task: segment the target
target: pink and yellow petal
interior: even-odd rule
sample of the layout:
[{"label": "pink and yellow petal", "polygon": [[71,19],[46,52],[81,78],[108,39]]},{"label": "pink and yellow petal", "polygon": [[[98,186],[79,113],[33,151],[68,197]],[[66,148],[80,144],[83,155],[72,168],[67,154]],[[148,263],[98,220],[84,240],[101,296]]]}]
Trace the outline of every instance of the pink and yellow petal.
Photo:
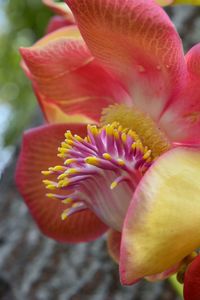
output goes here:
[{"label": "pink and yellow petal", "polygon": [[94,121],[99,120],[102,109],[114,103],[118,103],[128,101],[128,97],[126,93],[120,85],[117,79],[108,73],[93,57],[82,39],[60,38],[51,40],[49,34],[49,39],[47,43],[45,37],[45,42],[41,41],[32,47],[28,48],[21,48],[21,54],[30,73],[30,77],[33,81],[35,90],[45,98],[45,101],[58,107],[64,113],[74,115],[84,115],[86,118]]},{"label": "pink and yellow petal", "polygon": [[107,242],[108,252],[113,260],[117,263],[119,263],[120,253],[121,236],[121,232],[119,232],[115,230],[110,229],[108,233]]},{"label": "pink and yellow petal", "polygon": [[200,85],[200,44],[198,44],[190,50],[186,56],[187,70],[188,70],[187,81],[185,85],[179,95],[174,100],[165,112],[159,122],[160,127],[164,129],[168,136],[171,140],[176,142],[190,144],[200,144]]},{"label": "pink and yellow petal", "polygon": [[60,160],[57,156],[57,149],[64,136],[65,131],[69,129],[78,134],[84,136],[86,131],[85,126],[75,124],[67,125],[60,124],[58,125],[53,125],[43,126],[29,131],[24,135],[22,148],[17,166],[16,175],[16,180],[17,186],[27,205],[32,215],[42,232],[46,235],[56,240],[63,242],[79,242],[93,240],[106,231],[106,227],[91,211],[87,209],[81,212],[75,214],[69,217],[64,221],[61,220],[61,213],[66,209],[66,205],[55,199],[51,199],[46,196],[47,190],[46,190],[42,181],[45,177],[41,173],[42,170],[47,170],[49,166],[60,164]]},{"label": "pink and yellow petal", "polygon": [[63,2],[59,2],[59,3],[53,0],[42,0],[43,3],[48,7],[56,14],[65,18],[65,20],[71,22],[71,24],[75,23],[75,21],[72,13],[68,6]]},{"label": "pink and yellow petal", "polygon": [[145,279],[151,282],[153,282],[163,280],[173,275],[178,272],[179,269],[181,265],[181,262],[178,263],[169,269],[164,271],[165,272],[163,272],[156,274],[148,276],[145,277]]},{"label": "pink and yellow petal", "polygon": [[184,299],[187,300],[199,300],[200,298],[200,255],[189,265],[184,277]]},{"label": "pink and yellow petal", "polygon": [[72,123],[83,124],[87,124],[96,123],[91,119],[80,112],[81,113],[74,114],[76,113],[70,114],[66,109],[66,112],[64,108],[62,109],[59,104],[53,103],[47,98],[40,94],[33,86],[34,91],[37,98],[39,102],[45,118],[49,123],[63,123],[67,124]]},{"label": "pink and yellow petal", "polygon": [[120,268],[121,280],[123,284],[130,284],[140,278],[160,273],[172,268],[178,263],[200,246],[200,189],[199,185],[200,177],[200,151],[193,149],[180,147],[169,151],[160,157],[146,173],[137,188],[128,210],[123,229],[122,235],[120,263]]},{"label": "pink and yellow petal", "polygon": [[181,41],[172,23],[162,8],[155,4],[155,2],[150,0],[128,1],[122,4],[120,0],[111,1],[107,0],[102,1],[98,0],[93,1],[87,0],[83,2],[78,0],[65,0],[74,14],[82,35],[93,55],[110,70],[119,77],[121,81],[133,98],[133,103],[143,111],[151,115],[154,119],[158,118],[168,101],[181,87],[185,74],[185,64]]}]

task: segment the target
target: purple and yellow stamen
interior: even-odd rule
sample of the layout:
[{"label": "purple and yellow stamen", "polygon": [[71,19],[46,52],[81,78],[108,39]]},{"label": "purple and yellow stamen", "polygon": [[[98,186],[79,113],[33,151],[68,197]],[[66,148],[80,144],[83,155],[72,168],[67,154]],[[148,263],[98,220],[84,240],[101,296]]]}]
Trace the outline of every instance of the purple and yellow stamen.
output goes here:
[{"label": "purple and yellow stamen", "polygon": [[65,140],[58,149],[59,153],[58,156],[64,160],[63,165],[51,167],[46,171],[41,171],[45,175],[55,176],[55,180],[45,180],[43,181],[47,189],[56,190],[58,193],[48,193],[47,197],[58,199],[68,206],[61,216],[63,220],[75,213],[84,209],[89,208],[95,212],[107,225],[117,230],[121,230],[124,217],[132,196],[133,192],[144,173],[148,169],[152,162],[151,150],[144,146],[137,134],[132,130],[121,127],[119,123],[115,122],[98,128],[96,125],[88,125],[87,130],[87,136],[84,138],[72,134],[69,130],[65,134]]}]

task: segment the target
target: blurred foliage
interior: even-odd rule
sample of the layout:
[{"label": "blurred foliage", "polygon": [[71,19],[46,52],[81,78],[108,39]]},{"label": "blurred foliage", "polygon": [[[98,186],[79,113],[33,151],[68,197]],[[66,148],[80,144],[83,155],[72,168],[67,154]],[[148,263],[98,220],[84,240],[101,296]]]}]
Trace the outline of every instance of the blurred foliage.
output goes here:
[{"label": "blurred foliage", "polygon": [[41,0],[0,0],[0,82],[0,104],[5,103],[11,106],[12,115],[8,123],[8,126],[5,134],[4,141],[5,146],[15,143],[16,140],[22,132],[25,126],[29,123],[35,109],[34,108],[36,103],[34,94],[33,94],[30,83],[26,78],[23,72],[20,68],[20,63],[19,46],[29,46],[33,44],[33,42],[42,36],[51,14],[51,12],[42,4]]}]

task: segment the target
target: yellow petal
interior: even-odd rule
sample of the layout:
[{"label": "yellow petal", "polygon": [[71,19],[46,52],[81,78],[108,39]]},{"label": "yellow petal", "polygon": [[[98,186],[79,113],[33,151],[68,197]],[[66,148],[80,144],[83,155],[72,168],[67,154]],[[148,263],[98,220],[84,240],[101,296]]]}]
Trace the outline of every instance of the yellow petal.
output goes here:
[{"label": "yellow petal", "polygon": [[150,169],[146,172],[135,193],[128,211],[125,221],[122,236],[122,243],[120,263],[121,281],[125,284],[129,284],[142,277],[160,273],[171,268],[200,245],[200,151],[194,149],[181,147],[169,151],[158,159]]}]

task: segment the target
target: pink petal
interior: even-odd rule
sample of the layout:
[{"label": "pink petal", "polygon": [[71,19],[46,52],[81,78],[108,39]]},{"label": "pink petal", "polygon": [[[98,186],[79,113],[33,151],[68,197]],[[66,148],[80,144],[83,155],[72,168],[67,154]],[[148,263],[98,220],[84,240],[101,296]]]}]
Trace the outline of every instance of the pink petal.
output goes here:
[{"label": "pink petal", "polygon": [[171,104],[162,117],[160,121],[160,125],[165,131],[171,140],[174,141],[187,144],[195,144],[200,143],[200,84],[200,43],[191,49],[186,56],[186,60],[187,64],[188,72],[187,82],[181,92],[175,100]]},{"label": "pink petal", "polygon": [[56,30],[61,28],[72,24],[73,23],[69,21],[64,18],[65,17],[59,16],[56,16],[52,17],[47,27],[46,32],[46,33],[50,33]]},{"label": "pink petal", "polygon": [[76,23],[75,22],[74,18],[70,10],[67,5],[63,2],[58,3],[53,0],[42,0],[43,3],[48,7],[55,13],[65,18],[65,20],[71,23],[72,24]]},{"label": "pink petal", "polygon": [[107,241],[108,251],[113,260],[117,263],[119,262],[120,251],[121,237],[121,232],[119,232],[115,230],[111,229],[110,231],[109,229]]},{"label": "pink petal", "polygon": [[150,276],[168,271],[173,268],[200,246],[200,210],[199,191],[200,169],[200,151],[190,148],[184,148],[180,147],[169,151],[156,160],[156,161],[147,171],[140,182],[135,192],[127,213],[123,227],[120,256],[120,269],[121,279],[123,284],[130,284],[134,282],[139,278]]},{"label": "pink petal", "polygon": [[65,0],[73,12],[82,35],[93,55],[113,72],[118,75],[133,98],[134,104],[143,111],[148,113],[156,120],[172,97],[181,87],[184,78],[185,70],[185,64],[181,41],[172,23],[162,8],[155,4],[155,2],[150,0],[127,1],[115,0],[87,0],[83,1],[75,0]]},{"label": "pink petal", "polygon": [[57,149],[60,143],[64,138],[64,134],[67,128],[78,134],[84,136],[86,132],[85,127],[86,126],[74,124],[66,125],[50,125],[41,127],[28,131],[24,136],[22,148],[17,166],[16,175],[16,180],[17,186],[26,203],[29,208],[32,215],[41,230],[45,235],[62,242],[76,242],[87,241],[95,239],[106,231],[106,227],[91,211],[87,210],[77,213],[69,217],[64,221],[61,220],[61,214],[66,207],[66,205],[61,203],[59,200],[50,199],[46,197],[47,190],[46,190],[42,181],[45,177],[41,173],[42,170],[47,170],[49,166],[60,164],[60,160],[57,156]]},{"label": "pink petal", "polygon": [[[51,33],[34,46],[29,48],[22,48],[21,53],[28,69],[30,74],[29,76],[33,81],[35,90],[41,95],[45,102],[58,107],[63,113],[75,115],[80,114],[91,120],[98,120],[101,114],[102,108],[106,107],[116,102],[126,101],[127,96],[116,79],[107,72],[93,57],[86,46],[84,42],[80,37],[75,27],[68,26],[67,28],[58,30],[59,37],[56,39],[56,32]],[[67,32],[68,36],[65,38],[63,34]],[[47,120],[52,119],[52,117],[47,116]]]},{"label": "pink petal", "polygon": [[185,274],[184,281],[184,299],[187,300],[199,300],[200,298],[200,255],[198,255],[195,259],[189,266]]}]

